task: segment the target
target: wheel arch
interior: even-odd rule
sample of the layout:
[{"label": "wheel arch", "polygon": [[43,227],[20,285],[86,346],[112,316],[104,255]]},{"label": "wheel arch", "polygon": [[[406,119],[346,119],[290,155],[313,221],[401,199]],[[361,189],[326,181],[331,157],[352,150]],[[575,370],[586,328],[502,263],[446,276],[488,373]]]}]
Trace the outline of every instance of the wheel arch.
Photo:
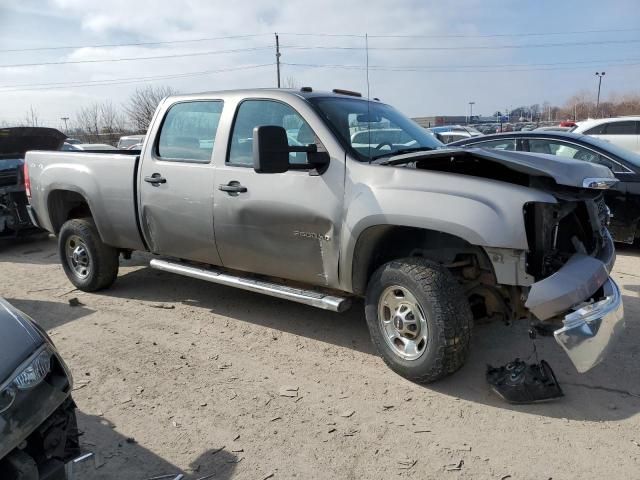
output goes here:
[{"label": "wheel arch", "polygon": [[458,255],[465,254],[474,255],[482,268],[493,272],[492,264],[483,248],[472,244],[468,241],[454,234],[437,230],[410,226],[380,224],[368,227],[361,232],[355,243],[351,265],[351,288],[353,293],[361,296],[365,293],[369,279],[378,267],[392,260],[408,257],[419,257],[426,258],[445,265],[454,261]]},{"label": "wheel arch", "polygon": [[48,209],[51,224],[54,234],[58,234],[63,224],[68,220],[76,218],[93,217],[92,210],[88,201],[82,193],[76,191],[63,189],[57,189],[50,192],[47,198],[47,211]]}]

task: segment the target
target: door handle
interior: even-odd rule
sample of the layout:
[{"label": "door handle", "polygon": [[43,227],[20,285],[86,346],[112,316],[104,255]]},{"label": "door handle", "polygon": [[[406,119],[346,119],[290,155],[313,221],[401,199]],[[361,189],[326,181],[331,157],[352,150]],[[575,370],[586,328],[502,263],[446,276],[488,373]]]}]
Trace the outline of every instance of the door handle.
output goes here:
[{"label": "door handle", "polygon": [[227,192],[231,194],[243,193],[247,192],[247,188],[241,185],[238,181],[232,181],[227,184],[223,184],[219,185],[219,190]]},{"label": "door handle", "polygon": [[144,177],[144,181],[153,185],[154,186],[158,186],[159,184],[163,184],[167,183],[167,180],[163,177],[162,177],[160,173],[154,173],[150,176]]}]

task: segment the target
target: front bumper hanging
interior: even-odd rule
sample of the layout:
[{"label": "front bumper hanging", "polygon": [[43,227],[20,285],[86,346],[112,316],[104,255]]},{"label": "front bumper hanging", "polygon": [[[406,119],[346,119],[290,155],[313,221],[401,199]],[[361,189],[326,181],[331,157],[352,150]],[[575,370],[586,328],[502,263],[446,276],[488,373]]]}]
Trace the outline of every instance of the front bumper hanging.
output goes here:
[{"label": "front bumper hanging", "polygon": [[608,279],[603,286],[604,298],[599,301],[583,307],[565,316],[562,328],[555,331],[554,336],[557,342],[565,351],[578,371],[582,373],[589,370],[602,361],[612,346],[621,335],[625,327],[622,297],[618,286],[612,279]]},{"label": "front bumper hanging", "polygon": [[[554,332],[555,339],[565,351],[578,371],[582,373],[592,368],[601,361],[624,329],[624,316],[622,298],[618,286],[609,276],[615,261],[615,252],[612,239],[607,232],[604,246],[596,258],[582,254],[574,254],[565,265],[552,275],[535,283],[531,287],[525,306],[540,320],[544,321],[563,316],[563,327]],[[594,302],[584,306],[597,292],[598,296]]]}]

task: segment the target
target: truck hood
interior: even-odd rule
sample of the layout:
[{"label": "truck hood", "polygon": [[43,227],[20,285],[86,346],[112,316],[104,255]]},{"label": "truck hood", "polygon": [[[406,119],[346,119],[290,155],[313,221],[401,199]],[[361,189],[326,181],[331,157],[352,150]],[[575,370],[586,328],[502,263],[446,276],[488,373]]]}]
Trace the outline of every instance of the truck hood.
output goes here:
[{"label": "truck hood", "polygon": [[416,168],[429,170],[444,171],[499,179],[507,181],[512,181],[500,171],[506,169],[512,172],[516,172],[513,183],[525,183],[514,181],[526,177],[545,177],[550,178],[560,185],[583,188],[585,179],[605,179],[613,183],[617,180],[609,168],[601,165],[554,155],[520,152],[503,151],[493,149],[471,148],[447,149],[410,153],[391,157],[379,163],[387,165],[398,165],[416,163]]},{"label": "truck hood", "polygon": [[11,373],[39,347],[43,344],[45,340],[29,318],[10,304],[5,299],[0,298],[0,384],[4,382]]},{"label": "truck hood", "polygon": [[10,128],[0,128],[0,155],[12,155],[23,156],[29,150],[59,150],[66,139],[66,135],[56,129],[39,127],[14,127]]}]

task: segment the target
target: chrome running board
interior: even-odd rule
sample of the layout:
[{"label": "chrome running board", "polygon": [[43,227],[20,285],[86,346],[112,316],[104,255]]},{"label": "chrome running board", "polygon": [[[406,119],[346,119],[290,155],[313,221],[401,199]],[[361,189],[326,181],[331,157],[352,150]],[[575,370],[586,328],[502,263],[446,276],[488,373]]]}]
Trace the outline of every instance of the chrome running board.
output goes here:
[{"label": "chrome running board", "polygon": [[291,287],[268,281],[236,276],[211,268],[203,268],[179,262],[159,259],[152,259],[150,263],[151,268],[199,279],[215,283],[238,288],[300,303],[327,310],[338,312],[345,312],[351,305],[350,298],[331,295],[322,292]]}]

